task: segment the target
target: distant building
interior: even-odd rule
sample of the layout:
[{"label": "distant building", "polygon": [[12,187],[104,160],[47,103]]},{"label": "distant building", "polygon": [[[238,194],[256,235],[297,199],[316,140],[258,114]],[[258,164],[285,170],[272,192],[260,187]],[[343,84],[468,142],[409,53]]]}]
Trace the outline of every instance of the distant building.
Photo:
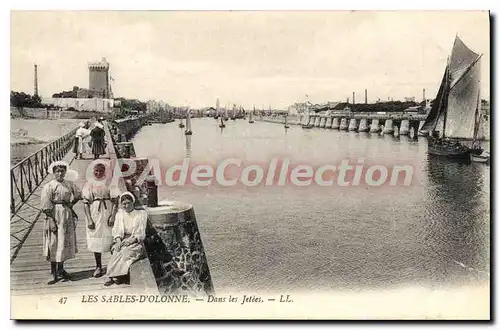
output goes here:
[{"label": "distant building", "polygon": [[96,97],[100,98],[107,99],[113,98],[110,85],[110,81],[109,70],[110,66],[105,57],[99,62],[93,62],[88,64],[89,74],[89,90],[82,89],[81,93],[81,97]]},{"label": "distant building", "polygon": [[415,97],[405,97],[404,100],[406,102],[415,102]]},{"label": "distant building", "polygon": [[41,103],[45,105],[50,105],[59,108],[63,110],[88,111],[107,112],[112,112],[114,105],[114,99],[90,98],[42,98]]}]

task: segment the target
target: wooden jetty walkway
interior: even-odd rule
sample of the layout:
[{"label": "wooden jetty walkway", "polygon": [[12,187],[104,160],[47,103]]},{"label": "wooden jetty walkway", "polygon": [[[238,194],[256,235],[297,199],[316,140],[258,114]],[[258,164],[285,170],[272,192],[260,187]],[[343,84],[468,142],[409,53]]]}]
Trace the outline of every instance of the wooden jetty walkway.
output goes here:
[{"label": "wooden jetty walkway", "polygon": [[[83,203],[79,202],[73,207],[79,218],[76,231],[78,252],[75,259],[65,261],[65,269],[72,276],[70,281],[60,281],[52,285],[47,284],[50,274],[50,262],[46,261],[42,252],[42,232],[44,221],[43,214],[37,217],[26,239],[14,256],[11,265],[11,297],[32,296],[37,296],[41,298],[45,296],[80,296],[87,293],[112,294],[116,293],[125,294],[134,291],[140,291],[140,293],[157,293],[157,289],[148,258],[144,259],[133,265],[134,269],[131,269],[131,284],[113,285],[107,288],[103,285],[107,277],[94,278],[93,274],[95,267],[94,253],[88,251],[86,245],[86,226]],[[83,187],[86,168],[92,162],[92,156],[88,154],[84,155],[85,160],[75,159],[71,149],[63,159],[69,163],[71,168],[79,173],[79,177],[76,183],[79,187]],[[52,175],[49,174],[28,201],[30,212],[39,212],[40,198],[40,193],[43,186],[52,179]],[[108,149],[106,155],[101,156],[102,159],[109,159],[115,156],[114,146],[109,136],[109,131],[107,130]],[[21,230],[30,230],[28,229],[18,228],[23,221],[11,221],[11,234]],[[104,253],[102,257],[103,266],[105,269],[111,253]]]}]

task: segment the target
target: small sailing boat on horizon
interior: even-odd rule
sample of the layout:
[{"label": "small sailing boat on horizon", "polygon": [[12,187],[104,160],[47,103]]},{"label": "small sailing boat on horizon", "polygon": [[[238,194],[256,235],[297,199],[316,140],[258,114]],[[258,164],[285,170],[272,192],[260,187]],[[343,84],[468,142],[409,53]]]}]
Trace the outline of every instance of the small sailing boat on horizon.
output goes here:
[{"label": "small sailing boat on horizon", "polygon": [[221,116],[220,118],[220,122],[219,126],[220,128],[224,128],[225,126],[224,120]]},{"label": "small sailing boat on horizon", "polygon": [[[451,54],[448,59],[438,92],[427,117],[420,131],[429,134],[428,143],[428,154],[456,159],[470,159],[471,154],[480,155],[483,151],[477,144],[478,122],[477,117],[480,104],[480,60],[482,56],[469,49],[456,35]],[[463,142],[473,140],[472,146],[468,146]]]},{"label": "small sailing boat on horizon", "polygon": [[314,127],[314,125],[309,123],[310,119],[310,117],[309,112],[307,112],[305,117],[303,118],[305,119],[303,124],[301,125],[303,129],[310,129]]},{"label": "small sailing boat on horizon", "polygon": [[216,108],[214,118],[215,119],[217,120],[219,118],[220,114],[220,106],[219,99],[217,99],[216,104]]},{"label": "small sailing boat on horizon", "polygon": [[186,126],[185,135],[192,135],[191,124],[190,112],[188,109],[187,113],[186,122]]},{"label": "small sailing boat on horizon", "polygon": [[236,104],[234,104],[232,110],[232,115],[231,120],[236,120],[236,113],[235,115],[236,109]]},{"label": "small sailing boat on horizon", "polygon": [[228,113],[229,103],[228,103],[226,108],[225,109],[224,117],[224,121],[228,121],[229,119]]},{"label": "small sailing boat on horizon", "polygon": [[254,123],[253,116],[253,112],[255,112],[255,105],[253,108],[253,111],[250,111],[249,116],[249,122],[250,124]]},{"label": "small sailing boat on horizon", "polygon": [[287,123],[287,115],[285,115],[285,120],[284,125],[285,129],[288,129],[290,127]]}]

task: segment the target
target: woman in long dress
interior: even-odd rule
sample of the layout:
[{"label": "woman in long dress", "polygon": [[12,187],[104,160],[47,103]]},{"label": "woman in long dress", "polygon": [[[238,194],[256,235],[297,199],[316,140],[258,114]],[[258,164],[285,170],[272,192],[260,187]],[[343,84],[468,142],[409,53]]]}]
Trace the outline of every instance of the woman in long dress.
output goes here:
[{"label": "woman in long dress", "polygon": [[86,151],[86,148],[85,143],[86,137],[90,135],[90,131],[86,128],[86,124],[82,122],[79,123],[79,127],[77,130],[75,134],[75,138],[73,152],[75,153],[75,157],[79,159],[83,159],[83,155]]},{"label": "woman in long dress", "polygon": [[61,278],[66,280],[70,279],[70,275],[65,271],[63,263],[69,259],[75,258],[76,253],[78,252],[75,233],[77,219],[76,215],[72,208],[81,198],[81,193],[77,186],[72,181],[64,180],[69,167],[67,163],[59,161],[52,163],[49,167],[49,173],[53,173],[54,179],[49,182],[42,188],[41,197],[41,208],[45,216],[43,235],[43,254],[47,261],[51,261],[51,276],[48,282],[49,285],[55,283]]},{"label": "woman in long dress", "polygon": [[98,159],[100,155],[104,155],[106,153],[105,134],[104,127],[100,122],[96,122],[95,125],[90,134],[92,139],[91,143],[92,145],[92,154],[94,155],[94,159]]},{"label": "woman in long dress", "polygon": [[112,230],[117,209],[117,201],[119,194],[117,189],[109,189],[103,180],[105,177],[105,171],[106,169],[104,164],[99,163],[94,168],[93,173],[96,180],[90,180],[86,182],[82,190],[82,196],[87,227],[87,246],[88,250],[94,253],[96,264],[96,268],[93,275],[95,277],[101,277],[104,273],[102,266],[102,253],[110,251],[113,240]]},{"label": "woman in long dress", "polygon": [[114,284],[112,283],[120,284],[124,282],[124,278],[128,275],[130,266],[145,255],[142,243],[145,237],[147,221],[147,212],[144,210],[134,210],[135,197],[129,192],[121,194],[119,200],[121,208],[116,214],[115,221],[112,232],[115,244],[111,247],[111,256],[106,274],[109,278],[105,283],[105,287]]}]

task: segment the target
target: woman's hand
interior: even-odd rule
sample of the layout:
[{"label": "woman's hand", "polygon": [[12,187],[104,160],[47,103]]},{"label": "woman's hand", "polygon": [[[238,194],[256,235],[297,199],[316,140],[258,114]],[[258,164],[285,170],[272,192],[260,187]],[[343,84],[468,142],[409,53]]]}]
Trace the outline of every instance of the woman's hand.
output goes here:
[{"label": "woman's hand", "polygon": [[130,237],[126,239],[122,242],[123,246],[129,246],[136,242],[136,241],[135,237]]},{"label": "woman's hand", "polygon": [[116,244],[112,245],[111,250],[112,253],[116,253],[120,251],[121,247],[121,243],[114,243]]},{"label": "woman's hand", "polygon": [[109,227],[113,227],[114,225],[115,217],[112,215],[110,215],[107,221],[107,223]]},{"label": "woman's hand", "polygon": [[95,228],[95,224],[93,220],[94,219],[88,218],[87,221],[87,225],[89,230],[94,230]]},{"label": "woman's hand", "polygon": [[48,218],[49,224],[49,228],[50,232],[55,233],[57,233],[58,230],[57,225],[54,218],[50,217]]}]

